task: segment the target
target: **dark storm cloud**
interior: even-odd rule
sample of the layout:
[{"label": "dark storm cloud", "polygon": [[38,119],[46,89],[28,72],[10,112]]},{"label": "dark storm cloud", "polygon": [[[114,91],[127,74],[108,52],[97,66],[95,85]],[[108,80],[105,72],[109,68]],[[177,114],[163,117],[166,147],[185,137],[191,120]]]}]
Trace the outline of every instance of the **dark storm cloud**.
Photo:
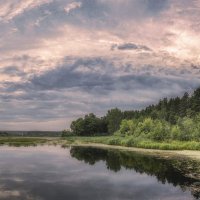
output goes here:
[{"label": "dark storm cloud", "polygon": [[22,77],[26,75],[27,74],[18,68],[19,67],[13,66],[8,66],[0,69],[0,73],[5,74],[11,76],[18,76]]},{"label": "dark storm cloud", "polygon": [[[122,109],[140,109],[149,104],[151,104],[166,96],[176,96],[199,86],[200,82],[199,78],[193,74],[191,69],[189,74],[182,73],[181,70],[162,67],[159,69],[153,66],[145,66],[137,68],[130,64],[119,65],[112,61],[100,58],[86,58],[78,59],[71,64],[67,64],[68,57],[63,62],[63,64],[52,69],[46,71],[39,75],[35,75],[23,82],[19,82],[15,83],[11,81],[1,83],[0,91],[1,91],[0,99],[4,106],[1,110],[2,116],[0,119],[3,123],[12,120],[16,122],[29,122],[33,120],[42,122],[43,121],[58,119],[66,119],[70,114],[70,119],[78,117],[90,112],[97,113],[103,115],[107,110],[117,106]],[[191,67],[197,73],[199,69]],[[127,71],[127,66],[130,69]]]},{"label": "dark storm cloud", "polygon": [[148,51],[152,51],[150,48],[144,45],[139,45],[132,43],[123,43],[125,44],[121,44],[119,45],[115,44],[111,46],[111,50],[115,50],[117,48],[119,50],[137,50],[141,51],[139,50]]},{"label": "dark storm cloud", "polygon": [[164,9],[168,8],[169,4],[169,0],[142,0],[144,3],[145,4],[146,2],[147,8],[148,9],[150,13],[154,13],[154,14],[159,12],[163,10]]},{"label": "dark storm cloud", "polygon": [[[77,60],[74,64],[70,65],[65,64],[67,65],[57,66],[55,69],[49,70],[44,73],[40,75],[35,75],[28,80],[27,82],[23,83],[16,83],[14,84],[10,82],[4,82],[7,91],[12,92],[18,90],[27,90],[25,91],[34,90],[47,90],[66,89],[73,88],[77,87],[87,91],[93,90],[95,88],[99,88],[111,91],[114,79],[111,75],[103,73],[102,75],[95,71],[96,67],[99,66],[102,68],[110,64],[110,67],[114,69],[111,63],[107,63],[109,62],[98,58],[94,59],[82,59]],[[85,69],[87,72],[80,71]],[[81,67],[80,69],[79,71],[79,67]]]},{"label": "dark storm cloud", "polygon": [[[52,91],[70,89],[74,88],[78,88],[83,91],[93,94],[100,93],[98,94],[107,95],[113,91],[122,90],[128,90],[130,91],[147,89],[152,90],[161,90],[159,89],[167,90],[170,88],[176,87],[181,90],[186,90],[197,87],[200,81],[198,78],[194,78],[192,82],[190,78],[188,80],[184,75],[183,70],[176,70],[168,69],[158,70],[152,66],[144,66],[140,71],[136,70],[135,72],[133,65],[128,67],[133,69],[129,69],[129,73],[125,73],[126,67],[125,65],[121,70],[120,75],[116,75],[113,73],[109,73],[110,71],[114,71],[118,72],[114,63],[104,60],[100,58],[94,58],[92,59],[79,59],[71,65],[63,65],[47,71],[40,75],[35,75],[24,83],[20,83],[14,84],[9,82],[5,82],[7,92],[10,92],[18,90],[23,90],[27,92],[34,91]],[[96,67],[100,67],[101,71],[95,71]]]}]

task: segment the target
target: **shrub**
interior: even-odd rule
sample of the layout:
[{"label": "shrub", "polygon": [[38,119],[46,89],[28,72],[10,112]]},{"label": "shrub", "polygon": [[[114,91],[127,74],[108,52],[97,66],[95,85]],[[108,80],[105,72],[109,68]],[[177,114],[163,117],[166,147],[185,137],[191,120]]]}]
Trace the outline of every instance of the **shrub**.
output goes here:
[{"label": "shrub", "polygon": [[118,138],[113,138],[109,140],[108,139],[108,144],[111,145],[121,145],[121,140]]},{"label": "shrub", "polygon": [[65,137],[74,136],[73,132],[69,130],[63,130],[62,133],[62,135],[60,136]]}]

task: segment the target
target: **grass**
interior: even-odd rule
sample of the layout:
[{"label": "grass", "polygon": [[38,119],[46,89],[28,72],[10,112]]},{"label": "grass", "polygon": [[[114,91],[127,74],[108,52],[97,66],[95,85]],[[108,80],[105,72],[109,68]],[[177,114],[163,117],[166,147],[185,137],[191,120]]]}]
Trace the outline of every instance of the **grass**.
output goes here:
[{"label": "grass", "polygon": [[190,141],[186,142],[182,141],[172,141],[158,142],[150,140],[144,139],[136,138],[129,136],[124,137],[118,136],[104,136],[84,137],[80,137],[70,136],[72,137],[58,138],[47,138],[41,137],[43,138],[37,137],[39,138],[33,137],[0,137],[0,145],[19,146],[35,146],[39,144],[45,144],[60,145],[65,146],[73,144],[75,145],[84,144],[101,144],[117,146],[128,147],[132,147],[148,149],[170,150],[200,150],[200,142]]},{"label": "grass", "polygon": [[49,140],[46,138],[39,138],[23,137],[0,137],[0,145],[18,146],[36,146],[38,144],[43,144],[48,142]]},{"label": "grass", "polygon": [[200,142],[192,141],[172,141],[158,142],[150,140],[141,139],[130,137],[110,136],[99,136],[97,137],[70,137],[62,138],[67,141],[65,142],[68,144],[87,144],[91,143],[102,144],[119,146],[132,147],[148,149],[170,150],[200,150]]}]

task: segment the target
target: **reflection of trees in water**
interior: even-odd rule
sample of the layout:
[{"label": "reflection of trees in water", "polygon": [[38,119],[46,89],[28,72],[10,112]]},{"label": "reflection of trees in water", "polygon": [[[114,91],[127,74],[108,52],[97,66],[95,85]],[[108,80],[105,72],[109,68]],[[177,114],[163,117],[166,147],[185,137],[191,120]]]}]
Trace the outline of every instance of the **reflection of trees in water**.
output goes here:
[{"label": "reflection of trees in water", "polygon": [[100,149],[94,148],[72,147],[70,151],[72,157],[74,157],[79,160],[92,165],[99,161],[105,161],[107,168],[108,169],[116,172],[121,170],[122,166],[126,169],[133,169],[137,172],[142,174],[144,173],[151,176],[155,176],[158,180],[164,184],[167,182],[172,184],[175,186],[180,186],[183,191],[190,189],[192,194],[196,199],[200,199],[200,186],[199,179],[196,177],[199,176],[200,168],[200,164],[196,161],[177,159],[167,159],[157,158],[153,156],[148,155],[143,155],[138,153],[110,150]]}]

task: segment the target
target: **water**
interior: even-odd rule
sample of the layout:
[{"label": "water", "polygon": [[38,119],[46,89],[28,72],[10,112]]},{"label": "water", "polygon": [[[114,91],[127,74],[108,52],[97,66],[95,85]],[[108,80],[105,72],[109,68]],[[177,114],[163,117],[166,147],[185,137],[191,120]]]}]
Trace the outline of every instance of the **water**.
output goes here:
[{"label": "water", "polygon": [[136,153],[131,153],[119,151],[90,148],[84,148],[76,147],[69,149],[64,149],[60,147],[47,146],[29,147],[6,147],[2,146],[0,149],[0,199],[3,200],[102,200],[181,200],[199,199],[200,194],[199,173],[199,163],[197,162],[184,159],[163,159]]}]

